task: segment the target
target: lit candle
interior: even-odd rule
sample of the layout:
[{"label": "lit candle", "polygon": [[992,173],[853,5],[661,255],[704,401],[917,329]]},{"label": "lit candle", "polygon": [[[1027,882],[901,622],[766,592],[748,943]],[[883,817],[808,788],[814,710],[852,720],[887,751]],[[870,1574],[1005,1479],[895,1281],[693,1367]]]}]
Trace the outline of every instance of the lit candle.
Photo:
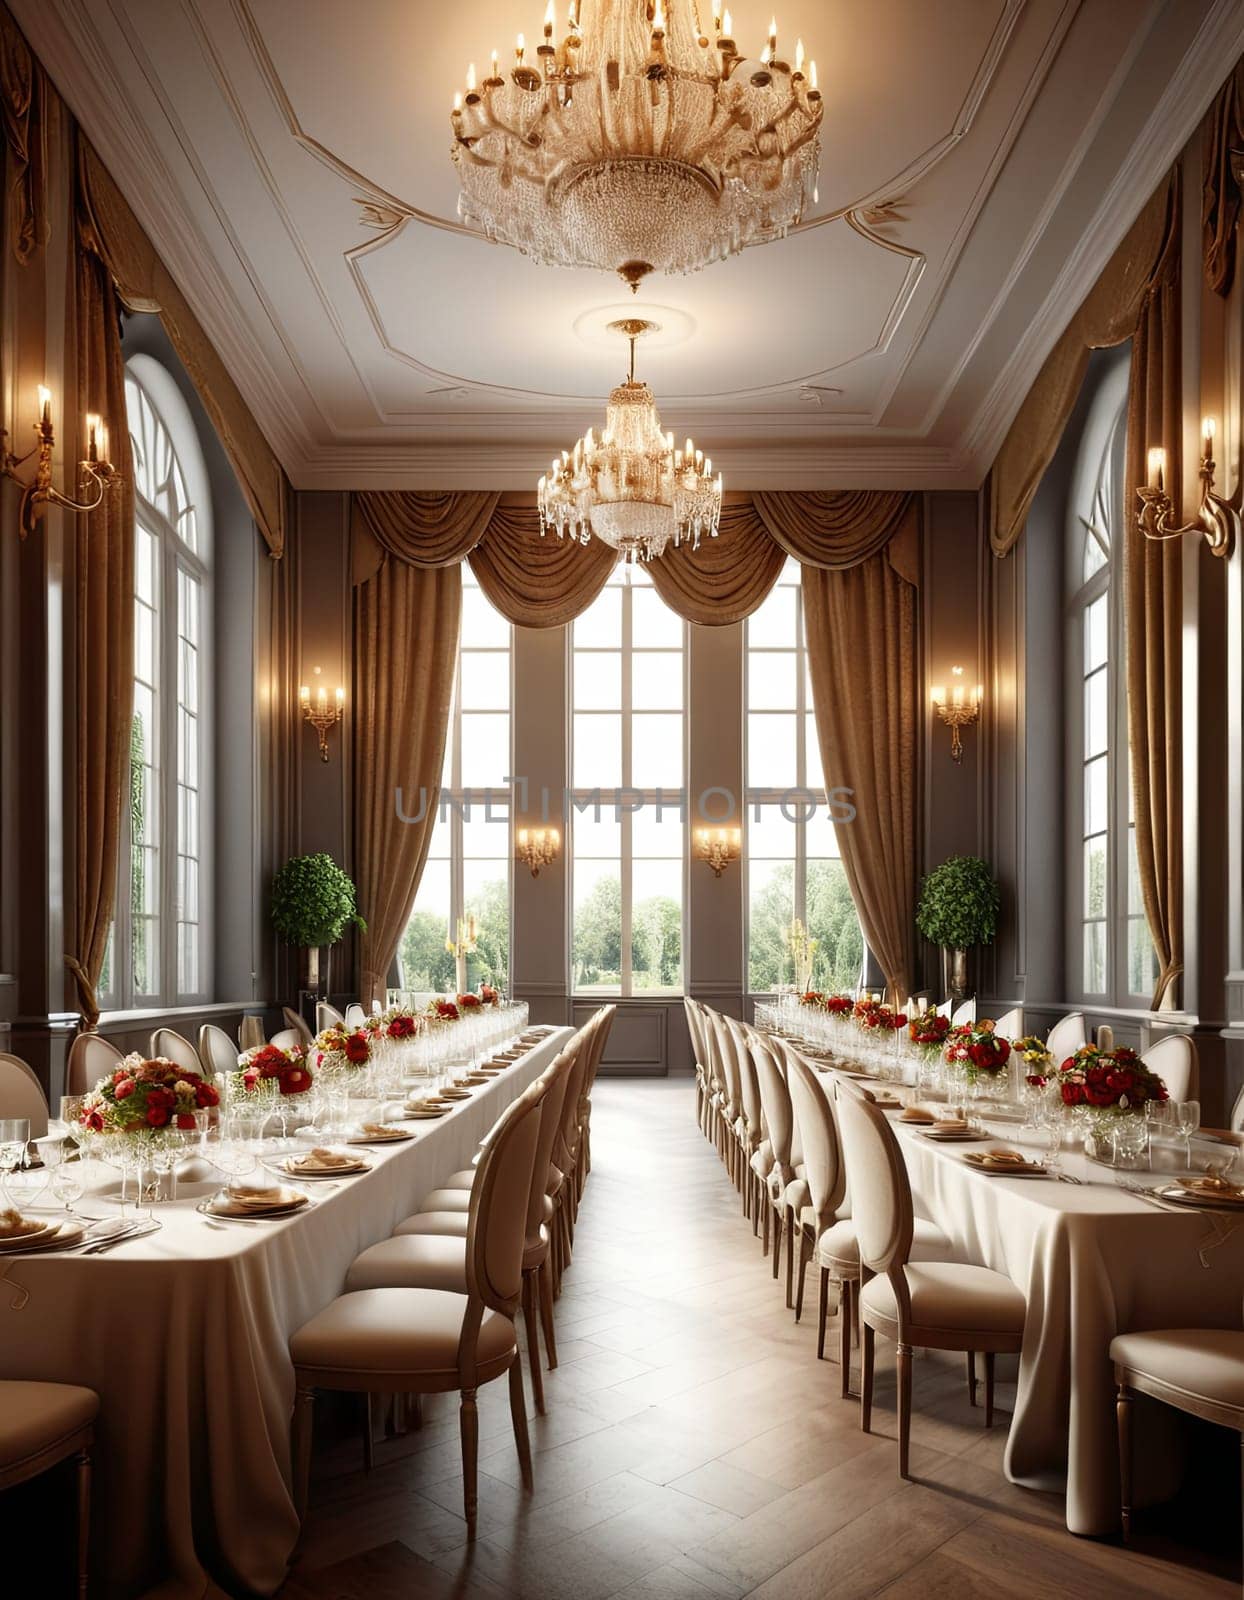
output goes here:
[{"label": "lit candle", "polygon": [[662,4],[662,0],[656,0],[653,19],[652,30],[654,36],[663,36],[665,28],[665,18]]},{"label": "lit candle", "polygon": [[528,841],[529,833],[527,828],[519,828],[517,836],[517,840],[520,847],[525,847]]},{"label": "lit candle", "polygon": [[544,21],[544,38],[551,39],[554,31],[555,19],[555,15],[554,0],[548,0]]},{"label": "lit candle", "polygon": [[1149,450],[1147,459],[1149,487],[1161,492],[1164,488],[1164,479],[1166,460],[1166,454],[1164,449],[1160,447],[1154,447]]},{"label": "lit candle", "polygon": [[338,686],[335,691],[336,703],[339,710],[343,707],[344,701],[344,687]]},{"label": "lit candle", "polygon": [[320,686],[317,691],[317,707],[320,712],[325,711],[327,704],[327,692],[325,686]]},{"label": "lit candle", "polygon": [[940,707],[945,701],[945,689],[943,685],[938,685],[931,688],[931,698],[932,704],[936,707]]},{"label": "lit candle", "polygon": [[952,704],[956,707],[961,707],[963,703],[963,695],[964,693],[962,684],[955,684],[952,688]]},{"label": "lit candle", "polygon": [[110,461],[109,448],[109,435],[107,426],[100,418],[97,428],[99,459],[105,463]]},{"label": "lit candle", "polygon": [[777,45],[777,25],[775,15],[771,20],[769,35],[768,46],[770,54],[770,60],[776,59]]},{"label": "lit candle", "polygon": [[301,705],[305,706],[309,705],[310,699],[310,689],[306,684],[299,687],[299,700]]},{"label": "lit candle", "polygon": [[732,39],[733,34],[732,23],[732,16],[730,11],[727,7],[723,12],[722,23],[722,30],[723,38],[727,40]]},{"label": "lit candle", "polygon": [[98,432],[100,421],[98,414],[87,413],[86,418],[86,423],[88,438],[88,459],[93,465],[99,461],[98,447]]},{"label": "lit candle", "polygon": [[973,690],[973,705],[979,708],[983,697],[983,688],[978,683]]},{"label": "lit candle", "polygon": [[813,92],[819,92],[818,87],[817,70],[815,60],[809,62],[809,73],[808,73],[810,89]]},{"label": "lit candle", "polygon": [[494,49],[491,53],[491,77],[495,79],[499,77],[499,59],[498,52]]},{"label": "lit candle", "polygon": [[805,52],[802,38],[798,38],[797,41],[795,55],[795,67],[796,73],[801,73],[805,57]]},{"label": "lit candle", "polygon": [[463,99],[462,95],[460,91],[456,91],[453,100],[453,114],[460,114],[462,109]]},{"label": "lit candle", "polygon": [[1208,458],[1212,458],[1216,431],[1216,420],[1211,416],[1206,416],[1202,421],[1203,443],[1202,455]]},{"label": "lit candle", "polygon": [[51,402],[52,398],[51,391],[44,385],[37,386],[38,404],[41,424],[45,430],[51,428]]},{"label": "lit candle", "polygon": [[525,51],[525,37],[523,33],[518,32],[516,42],[516,63],[521,66],[523,62]]},{"label": "lit candle", "polygon": [[476,73],[475,64],[472,62],[468,65],[466,77],[466,86],[468,93],[473,93],[476,89]]}]

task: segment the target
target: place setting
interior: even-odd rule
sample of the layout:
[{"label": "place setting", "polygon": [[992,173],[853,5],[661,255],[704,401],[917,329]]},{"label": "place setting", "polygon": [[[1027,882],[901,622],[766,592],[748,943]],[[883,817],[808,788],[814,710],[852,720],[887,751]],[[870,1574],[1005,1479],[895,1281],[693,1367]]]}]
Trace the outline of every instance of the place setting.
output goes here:
[{"label": "place setting", "polygon": [[269,1184],[259,1181],[245,1182],[240,1180],[224,1187],[199,1201],[195,1209],[210,1220],[248,1224],[258,1224],[286,1219],[302,1211],[313,1203],[309,1195],[289,1185],[274,1182]]}]

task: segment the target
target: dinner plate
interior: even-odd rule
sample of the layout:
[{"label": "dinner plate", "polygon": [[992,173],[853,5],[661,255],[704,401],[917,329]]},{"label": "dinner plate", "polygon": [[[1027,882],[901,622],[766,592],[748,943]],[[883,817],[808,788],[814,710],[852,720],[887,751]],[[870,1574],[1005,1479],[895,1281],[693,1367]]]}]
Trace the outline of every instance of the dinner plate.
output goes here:
[{"label": "dinner plate", "polygon": [[208,1216],[237,1221],[277,1219],[295,1214],[309,1204],[309,1196],[284,1186],[278,1192],[286,1198],[270,1206],[240,1205],[229,1201],[225,1192],[219,1190],[199,1203],[196,1209]]},{"label": "dinner plate", "polygon": [[439,1097],[443,1101],[463,1101],[471,1098],[471,1094],[469,1090],[465,1089],[450,1088],[441,1091]]},{"label": "dinner plate", "polygon": [[350,1137],[346,1142],[351,1145],[364,1146],[410,1141],[415,1135],[409,1130],[391,1124],[384,1132],[368,1132],[364,1131]]},{"label": "dinner plate", "polygon": [[372,1170],[372,1163],[361,1158],[353,1159],[349,1162],[330,1166],[310,1165],[301,1164],[296,1157],[291,1156],[277,1164],[283,1173],[301,1180],[319,1181],[319,1180],[358,1175]]},{"label": "dinner plate", "polygon": [[967,1152],[962,1159],[976,1170],[991,1176],[1028,1177],[1042,1177],[1046,1175],[1046,1168],[1040,1163],[1026,1163],[1022,1165],[1014,1163],[989,1164],[982,1152]]},{"label": "dinner plate", "polygon": [[1196,1207],[1226,1210],[1244,1210],[1244,1197],[1234,1198],[1230,1196],[1186,1188],[1178,1184],[1156,1189],[1157,1195],[1164,1200]]},{"label": "dinner plate", "polygon": [[30,1238],[24,1249],[8,1251],[9,1254],[26,1254],[52,1250],[73,1248],[82,1243],[85,1236],[85,1230],[81,1224],[70,1222],[51,1226],[48,1230]]},{"label": "dinner plate", "polygon": [[461,1087],[478,1085],[490,1081],[492,1074],[476,1072],[466,1075],[456,1080],[457,1085]]},{"label": "dinner plate", "polygon": [[25,1248],[45,1235],[55,1230],[58,1225],[47,1221],[42,1221],[23,1233],[3,1236],[0,1240],[0,1254]]},{"label": "dinner plate", "polygon": [[979,1141],[990,1136],[988,1134],[976,1132],[971,1130],[959,1130],[940,1132],[931,1127],[920,1128],[920,1136],[935,1142],[970,1142]]},{"label": "dinner plate", "polygon": [[447,1107],[414,1107],[406,1106],[403,1111],[403,1120],[430,1120],[439,1118],[447,1114],[451,1108]]}]

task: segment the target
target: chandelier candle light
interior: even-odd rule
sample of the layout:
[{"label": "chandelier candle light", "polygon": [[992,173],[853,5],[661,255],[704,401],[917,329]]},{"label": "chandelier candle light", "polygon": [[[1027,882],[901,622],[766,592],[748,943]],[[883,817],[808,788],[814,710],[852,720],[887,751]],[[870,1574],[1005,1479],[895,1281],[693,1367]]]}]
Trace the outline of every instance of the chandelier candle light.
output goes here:
[{"label": "chandelier candle light", "polygon": [[558,830],[551,828],[540,828],[530,829],[523,827],[517,830],[515,845],[515,858],[528,867],[533,877],[538,877],[541,868],[549,865],[558,858],[560,840]]},{"label": "chandelier candle light", "polygon": [[571,0],[566,30],[559,40],[554,4],[550,1],[534,59],[519,33],[512,66],[503,70],[496,50],[481,82],[472,63],[451,114],[462,220],[542,263],[615,271],[634,289],[652,271],[693,271],[753,244],[783,237],[815,195],[823,105],[813,61],[804,69],[804,43],[797,41],[791,62],[781,59],[776,18],[758,57],[739,54],[729,10],[712,0],[712,38],[702,32],[695,0]]},{"label": "chandelier candle light", "polygon": [[613,389],[607,405],[605,430],[598,437],[592,429],[551,464],[550,472],[538,480],[537,493],[542,535],[549,529],[587,545],[592,534],[617,551],[627,563],[650,560],[662,554],[667,545],[689,542],[694,551],[703,536],[717,537],[723,490],[722,474],[712,475],[712,462],[687,438],[684,449],[677,449],[673,433],[662,433],[652,391],[635,377],[635,340],[660,329],[658,325],[642,319],[625,319],[608,325],[629,341],[630,356],[627,380]]},{"label": "chandelier candle light", "polygon": [[1202,455],[1199,472],[1201,498],[1193,521],[1181,526],[1173,523],[1174,508],[1165,487],[1166,453],[1160,446],[1148,450],[1147,467],[1148,483],[1136,490],[1142,507],[1136,516],[1143,537],[1156,541],[1180,537],[1188,533],[1202,533],[1213,555],[1229,557],[1238,542],[1241,529],[1241,514],[1230,501],[1214,492],[1216,464],[1213,458],[1217,421],[1212,417],[1204,417],[1202,424]]}]

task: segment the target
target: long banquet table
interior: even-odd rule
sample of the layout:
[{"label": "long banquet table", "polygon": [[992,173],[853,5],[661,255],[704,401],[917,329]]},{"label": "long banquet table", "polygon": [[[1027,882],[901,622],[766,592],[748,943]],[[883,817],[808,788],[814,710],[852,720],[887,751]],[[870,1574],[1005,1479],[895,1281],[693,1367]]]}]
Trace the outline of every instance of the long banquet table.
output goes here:
[{"label": "long banquet table", "polygon": [[[1107,1352],[1114,1334],[1173,1327],[1241,1327],[1244,1323],[1244,1217],[1202,1210],[1165,1211],[1117,1186],[1111,1171],[1077,1153],[1063,1152],[1063,1171],[1081,1183],[990,1175],[966,1165],[963,1152],[981,1145],[933,1142],[889,1112],[909,1172],[916,1214],[936,1224],[951,1240],[953,1259],[1002,1271],[1027,1295],[1027,1309],[1016,1401],[1004,1460],[1007,1478],[1026,1487],[1066,1491],[1066,1526],[1077,1535],[1105,1535],[1118,1531],[1119,1511],[1114,1380]],[[1136,1457],[1146,1468],[1150,1493],[1165,1489],[1164,1475],[1173,1465],[1170,1452],[1147,1446],[1145,1431],[1169,1428],[1169,1417],[1138,1415]],[[982,1117],[994,1143],[1022,1148],[1039,1138],[1012,1121],[992,1120]],[[837,1073],[809,1056],[828,1086]],[[1213,1146],[1198,1142],[1196,1154],[1212,1159]]]},{"label": "long banquet table", "polygon": [[[196,1211],[194,1196],[159,1206],[162,1229],[97,1256],[10,1256],[0,1267],[0,1377],[78,1382],[99,1392],[92,1546],[95,1593],[129,1597],[145,1593],[165,1600],[272,1593],[282,1584],[299,1529],[290,1492],[289,1431],[295,1384],[287,1347],[290,1334],[341,1292],[346,1271],[357,1253],[384,1237],[450,1174],[469,1165],[479,1142],[508,1104],[550,1063],[572,1031],[559,1027],[439,1121],[412,1124],[414,1140],[386,1148],[368,1147],[374,1170],[311,1194],[316,1203],[288,1219],[255,1226],[213,1222]],[[82,1208],[99,1212],[89,1189]]]}]

